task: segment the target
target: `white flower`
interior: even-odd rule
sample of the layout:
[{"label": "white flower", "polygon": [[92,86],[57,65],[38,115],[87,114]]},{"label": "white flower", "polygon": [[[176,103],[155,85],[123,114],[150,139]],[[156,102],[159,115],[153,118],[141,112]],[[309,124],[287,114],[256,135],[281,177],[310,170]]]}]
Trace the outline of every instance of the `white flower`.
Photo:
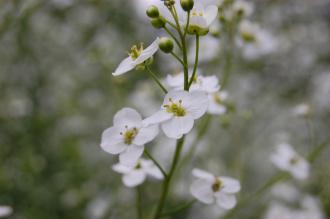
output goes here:
[{"label": "white flower", "polygon": [[[192,34],[206,35],[209,31],[209,27],[214,20],[216,19],[218,12],[218,7],[214,4],[208,4],[210,3],[204,0],[195,0],[194,6],[192,10],[191,11],[191,15],[188,30],[189,33]],[[187,21],[183,22],[186,23]]]},{"label": "white flower", "polygon": [[270,206],[267,210],[264,217],[262,218],[267,219],[295,219],[297,218],[293,218],[293,211],[289,208],[285,206],[284,205],[277,202],[272,202]]},{"label": "white flower", "polygon": [[158,126],[154,125],[148,126],[143,126],[141,116],[138,112],[133,109],[129,108],[124,108],[116,113],[113,120],[113,127],[108,128],[103,132],[102,137],[101,145],[102,149],[111,154],[120,154],[119,157],[120,162],[127,165],[131,165],[135,163],[142,154],[144,150],[144,144],[148,143],[154,139],[158,133]]},{"label": "white flower", "polygon": [[209,94],[208,93],[209,102],[208,113],[218,115],[224,114],[227,110],[226,106],[225,105],[225,101],[227,100],[228,96],[228,92],[226,91],[221,91]]},{"label": "white flower", "polygon": [[143,44],[141,43],[139,47],[135,45],[132,47],[128,57],[123,60],[112,74],[115,76],[121,75],[135,68],[152,57],[157,51],[159,48],[158,44],[159,42],[159,38],[157,38],[150,46],[145,49],[143,49]]},{"label": "white flower", "polygon": [[190,190],[193,196],[200,201],[206,204],[211,204],[215,203],[222,208],[227,209],[231,209],[236,205],[237,201],[235,195],[235,193],[239,192],[241,188],[239,181],[235,179],[228,177],[223,176],[217,177],[212,174],[202,170],[198,169],[193,169],[192,173],[198,180],[194,181],[190,188]]},{"label": "white flower", "polygon": [[242,0],[237,0],[239,1],[235,1],[232,7],[233,7],[233,10],[236,14],[245,16],[249,16],[253,13],[254,7],[254,5],[250,2],[249,2]]},{"label": "white flower", "polygon": [[198,91],[186,92],[188,91],[178,91],[174,90],[169,92],[165,97],[163,104],[160,110],[150,117],[145,120],[145,124],[147,125],[160,123],[163,131],[169,138],[179,139],[185,134],[187,134],[193,128],[194,120],[199,118],[204,115],[207,109],[208,105],[208,100],[207,96],[204,92]]},{"label": "white flower", "polygon": [[310,105],[305,103],[302,103],[298,105],[293,109],[293,113],[297,116],[305,117],[309,116],[312,112],[311,106]]},{"label": "white flower", "polygon": [[[220,89],[220,85],[219,84],[218,79],[215,75],[209,76],[203,76],[197,72],[197,73],[191,85],[190,90],[191,91],[203,91],[207,93],[211,93],[216,92]],[[171,76],[173,75],[168,75],[166,79],[168,85],[174,89],[179,90],[183,90],[184,88],[184,74],[182,71],[181,73]],[[190,71],[189,75],[189,79],[191,78],[192,72]]]},{"label": "white flower", "polygon": [[9,206],[0,206],[0,218],[5,217],[6,217],[12,214],[13,211],[11,207]]},{"label": "white flower", "polygon": [[302,157],[293,150],[292,146],[286,143],[282,143],[277,146],[275,154],[271,155],[271,159],[272,163],[280,169],[286,171],[290,172],[295,178],[300,179],[305,179],[308,177],[309,173],[309,169],[310,167],[308,162]]},{"label": "white flower", "polygon": [[272,52],[276,49],[277,45],[277,43],[272,35],[266,31],[262,29],[255,23],[253,23],[247,20],[245,20],[240,23],[239,28],[239,32],[240,36],[236,39],[238,46],[239,47],[243,49],[243,56],[248,59],[255,59],[260,57],[260,56],[268,54]]},{"label": "white flower", "polygon": [[142,158],[138,160],[134,166],[127,166],[120,163],[113,165],[113,170],[119,173],[123,174],[122,180],[125,186],[130,187],[134,187],[143,183],[147,177],[148,176],[152,176],[152,177],[160,180],[163,179],[163,176],[159,169],[156,167],[152,161],[144,159],[143,160]]}]

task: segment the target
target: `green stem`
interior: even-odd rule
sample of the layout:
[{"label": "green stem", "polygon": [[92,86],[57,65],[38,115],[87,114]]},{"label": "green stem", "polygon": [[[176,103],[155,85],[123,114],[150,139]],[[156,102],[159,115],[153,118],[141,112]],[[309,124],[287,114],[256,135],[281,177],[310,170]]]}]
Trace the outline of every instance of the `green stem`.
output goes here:
[{"label": "green stem", "polygon": [[183,62],[180,58],[180,57],[173,52],[171,52],[171,55],[176,59],[183,65],[185,64]]},{"label": "green stem", "polygon": [[190,21],[190,10],[187,14],[187,21],[184,33],[184,38],[185,38],[188,31],[188,29]]},{"label": "green stem", "polygon": [[167,175],[165,171],[159,163],[154,158],[149,152],[146,148],[144,151],[144,153],[149,159],[153,161],[153,162],[158,168],[162,173],[165,179],[167,178]]},{"label": "green stem", "polygon": [[136,202],[137,214],[137,218],[139,219],[143,219],[142,204],[142,191],[140,186],[139,185],[136,189]]},{"label": "green stem", "polygon": [[194,79],[196,75],[198,65],[199,55],[199,36],[200,35],[196,34],[196,46],[195,61],[192,75],[189,82],[188,89],[189,89],[194,80]]},{"label": "green stem", "polygon": [[178,163],[183,145],[185,136],[184,138],[184,135],[182,138],[178,139],[176,144],[176,148],[172,162],[172,163],[168,176],[163,182],[163,184],[161,196],[155,213],[153,219],[159,219],[165,204],[166,198],[167,200],[168,193],[171,183],[172,177],[174,173]]},{"label": "green stem", "polygon": [[[241,199],[233,210],[224,215],[221,219],[228,219],[230,218],[238,212],[238,210],[253,202],[255,199],[261,196],[271,188],[272,186],[281,181],[290,178],[289,174],[285,172],[281,172],[273,176],[268,180],[267,180],[265,184],[256,191],[250,195],[245,198]],[[328,145],[329,145],[329,141],[327,141],[319,145],[310,151],[307,157],[307,158],[312,164],[315,160]]]},{"label": "green stem", "polygon": [[145,67],[147,70],[147,71],[156,83],[158,84],[165,94],[169,93],[168,92],[167,90],[162,84],[158,78],[151,70],[148,65],[145,65]]},{"label": "green stem", "polygon": [[161,216],[163,217],[172,215],[176,213],[186,209],[192,206],[196,201],[195,199],[194,199],[175,208],[167,211],[164,211]]},{"label": "green stem", "polygon": [[179,41],[171,31],[165,26],[164,29],[174,40],[180,49],[182,50],[182,47]]}]

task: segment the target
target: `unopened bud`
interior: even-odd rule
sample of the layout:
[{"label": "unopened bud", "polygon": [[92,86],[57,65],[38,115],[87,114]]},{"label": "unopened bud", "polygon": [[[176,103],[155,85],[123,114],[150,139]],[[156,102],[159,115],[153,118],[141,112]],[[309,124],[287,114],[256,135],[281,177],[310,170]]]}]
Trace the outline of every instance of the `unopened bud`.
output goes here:
[{"label": "unopened bud", "polygon": [[146,12],[147,16],[151,18],[158,18],[159,16],[159,11],[157,7],[153,5],[149,7]]},{"label": "unopened bud", "polygon": [[170,39],[166,37],[162,37],[161,39],[160,37],[159,43],[159,47],[164,53],[168,53],[172,52],[172,51],[174,47],[173,41]]},{"label": "unopened bud", "polygon": [[194,4],[194,0],[180,0],[181,6],[182,7],[184,11],[189,11],[193,8]]},{"label": "unopened bud", "polygon": [[164,17],[160,16],[156,18],[152,18],[151,21],[152,26],[158,29],[165,27],[166,23],[166,21]]}]

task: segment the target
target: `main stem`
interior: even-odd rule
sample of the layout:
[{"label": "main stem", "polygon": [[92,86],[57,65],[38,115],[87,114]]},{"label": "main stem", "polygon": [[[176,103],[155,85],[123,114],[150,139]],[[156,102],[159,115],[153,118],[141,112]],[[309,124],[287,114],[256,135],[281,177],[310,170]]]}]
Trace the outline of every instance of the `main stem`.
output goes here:
[{"label": "main stem", "polygon": [[168,195],[168,193],[171,183],[172,178],[178,163],[183,145],[185,136],[177,140],[175,153],[173,158],[171,167],[169,172],[163,184],[163,187],[161,196],[153,219],[159,219],[160,217],[165,204],[166,199]]},{"label": "main stem", "polygon": [[142,193],[141,188],[139,185],[136,189],[136,202],[137,214],[137,218],[139,219],[143,219],[142,204]]}]

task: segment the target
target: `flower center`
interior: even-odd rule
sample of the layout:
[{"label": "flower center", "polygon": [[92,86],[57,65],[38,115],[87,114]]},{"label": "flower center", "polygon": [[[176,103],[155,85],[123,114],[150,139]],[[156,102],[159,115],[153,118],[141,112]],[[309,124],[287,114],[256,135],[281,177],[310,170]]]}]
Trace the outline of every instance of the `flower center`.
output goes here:
[{"label": "flower center", "polygon": [[143,43],[139,43],[141,44],[139,46],[135,45],[132,46],[130,52],[128,53],[130,57],[131,57],[133,61],[137,59],[139,57],[143,50]]},{"label": "flower center", "polygon": [[246,42],[255,42],[256,40],[256,38],[254,34],[246,31],[242,31],[241,34],[242,39]]},{"label": "flower center", "polygon": [[202,17],[203,16],[203,12],[201,11],[199,11],[193,10],[191,14],[193,16],[197,16]]},{"label": "flower center", "polygon": [[299,157],[297,156],[293,156],[295,157],[292,157],[289,161],[291,165],[294,165],[298,163],[299,159]]},{"label": "flower center", "polygon": [[138,162],[135,167],[135,169],[141,169],[142,167],[140,162]]},{"label": "flower center", "polygon": [[223,184],[221,180],[217,178],[216,179],[214,183],[213,182],[212,188],[213,192],[218,192],[223,186]]},{"label": "flower center", "polygon": [[218,105],[222,105],[223,104],[223,100],[221,98],[219,94],[215,94],[213,95],[213,99]]},{"label": "flower center", "polygon": [[182,105],[182,100],[179,100],[178,103],[173,102],[173,101],[170,97],[169,100],[169,104],[164,105],[164,107],[168,113],[171,113],[178,117],[182,117],[186,115],[186,111]]},{"label": "flower center", "polygon": [[119,133],[123,136],[124,140],[124,143],[128,145],[132,144],[132,143],[134,139],[138,133],[138,129],[135,127],[131,129],[128,129],[127,125],[126,127],[125,125],[126,130],[123,134],[123,132]]}]

